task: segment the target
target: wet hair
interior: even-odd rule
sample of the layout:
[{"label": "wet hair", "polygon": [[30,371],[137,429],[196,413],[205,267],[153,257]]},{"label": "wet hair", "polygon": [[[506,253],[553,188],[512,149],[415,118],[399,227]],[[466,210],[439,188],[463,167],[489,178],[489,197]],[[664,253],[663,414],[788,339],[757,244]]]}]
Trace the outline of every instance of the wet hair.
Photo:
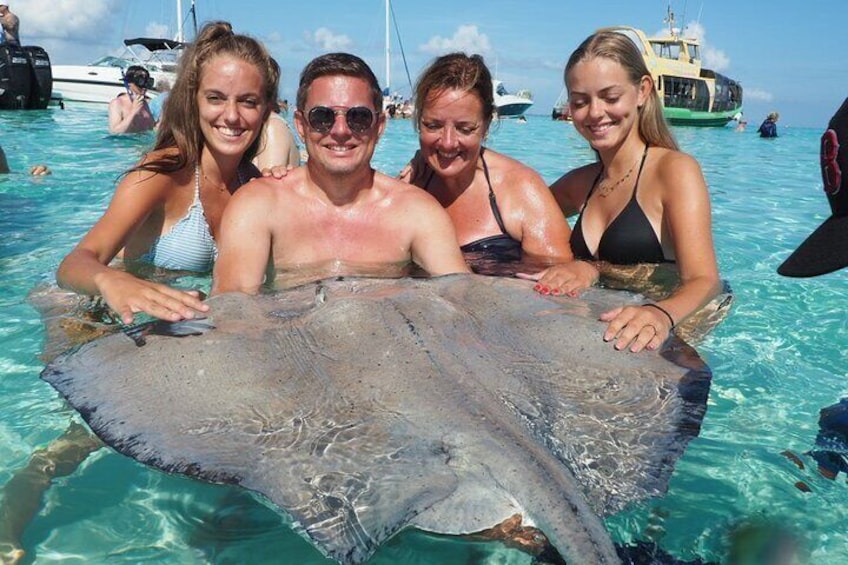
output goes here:
[{"label": "wet hair", "polygon": [[[280,73],[279,67],[259,41],[249,36],[234,33],[230,24],[226,22],[210,22],[203,26],[195,40],[181,56],[176,80],[172,86],[167,103],[164,108],[154,150],[176,147],[178,151],[141,165],[137,169],[159,172],[173,172],[182,168],[188,163],[198,163],[205,142],[199,123],[199,109],[197,98],[201,77],[207,63],[218,56],[229,55],[251,64],[258,70],[263,82],[262,101],[267,114],[270,110],[270,102],[277,99]],[[261,138],[259,134],[242,157],[242,163],[249,163],[257,152]]]},{"label": "wet hair", "polygon": [[678,150],[678,146],[662,114],[662,104],[654,86],[652,77],[636,44],[624,34],[608,31],[599,31],[585,39],[571,55],[565,67],[564,80],[567,88],[569,74],[578,63],[597,58],[603,58],[611,60],[622,66],[626,72],[631,83],[638,87],[643,77],[647,76],[651,81],[651,88],[645,103],[639,111],[638,130],[640,137],[649,145]]},{"label": "wet hair", "polygon": [[306,101],[311,85],[316,79],[326,76],[332,76],[341,75],[363,79],[368,83],[374,108],[378,114],[382,112],[382,93],[377,78],[365,61],[353,54],[337,52],[319,56],[308,63],[301,73],[296,98],[297,110],[303,113],[306,108]]},{"label": "wet hair", "polygon": [[447,90],[457,90],[465,92],[472,92],[478,96],[483,106],[484,130],[488,128],[494,117],[494,97],[491,73],[486,65],[482,56],[475,54],[470,56],[460,52],[443,55],[437,58],[428,66],[418,78],[415,89],[414,127],[418,129],[424,107],[429,100]]},{"label": "wet hair", "polygon": [[127,84],[132,83],[146,89],[150,76],[149,71],[145,68],[138,65],[132,65],[125,70],[124,79]]}]

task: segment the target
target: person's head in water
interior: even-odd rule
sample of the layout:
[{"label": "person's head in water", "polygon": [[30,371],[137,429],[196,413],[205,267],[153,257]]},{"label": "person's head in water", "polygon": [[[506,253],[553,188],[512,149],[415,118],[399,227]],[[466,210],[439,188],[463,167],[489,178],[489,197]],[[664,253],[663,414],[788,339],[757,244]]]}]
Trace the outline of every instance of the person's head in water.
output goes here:
[{"label": "person's head in water", "polygon": [[[310,170],[334,176],[346,176],[371,170],[370,162],[378,141],[384,130],[386,118],[382,106],[382,95],[377,78],[367,64],[357,56],[346,53],[331,53],[314,58],[302,71],[297,94],[297,109],[294,115],[294,122],[308,155],[307,166]],[[347,146],[347,159],[338,159],[334,149],[340,145]]]},{"label": "person's head in water", "polygon": [[636,94],[628,97],[631,105],[621,109],[629,115],[635,113],[635,124],[640,138],[649,145],[677,150],[678,146],[666,122],[662,112],[662,103],[656,91],[651,73],[646,66],[642,54],[630,38],[620,33],[607,31],[600,31],[586,38],[571,54],[564,69],[564,80],[569,96],[569,110],[576,128],[589,140],[582,125],[586,122],[586,106],[582,104],[584,97],[580,92],[574,92],[587,77],[597,77],[604,71],[608,76],[616,72],[615,80],[620,74],[624,81],[635,89]]},{"label": "person's head in water", "polygon": [[[176,80],[172,86],[167,104],[163,107],[162,124],[158,133],[155,150],[175,146],[179,148],[179,160],[175,164],[175,169],[181,168],[186,162],[197,162],[205,142],[201,121],[201,102],[215,104],[214,92],[201,92],[201,85],[208,72],[219,72],[219,66],[233,60],[246,63],[255,69],[261,79],[261,87],[256,99],[251,98],[240,105],[247,111],[246,104],[260,111],[259,123],[263,123],[270,110],[270,102],[277,98],[280,70],[264,46],[254,38],[233,32],[231,25],[226,22],[210,22],[201,29],[194,41],[181,57]],[[242,157],[242,162],[249,162],[258,150],[260,128]]]},{"label": "person's head in water", "polygon": [[494,117],[495,106],[491,73],[480,55],[467,55],[463,53],[450,53],[437,58],[423,72],[416,83],[415,92],[414,126],[421,131],[422,127],[422,117],[426,109],[447,91],[454,91],[471,94],[479,100],[480,111],[479,124],[481,138],[485,136]]},{"label": "person's head in water", "polygon": [[153,87],[153,81],[150,76],[149,71],[143,67],[138,65],[129,66],[124,74],[124,82],[127,87],[135,86],[141,93]]},{"label": "person's head in water", "polygon": [[491,73],[480,55],[468,55],[464,53],[451,53],[436,58],[420,75],[416,84],[413,116],[414,126],[418,132],[420,153],[426,164],[439,178],[451,182],[466,182],[475,177],[484,148],[484,143],[495,115],[494,93]]}]

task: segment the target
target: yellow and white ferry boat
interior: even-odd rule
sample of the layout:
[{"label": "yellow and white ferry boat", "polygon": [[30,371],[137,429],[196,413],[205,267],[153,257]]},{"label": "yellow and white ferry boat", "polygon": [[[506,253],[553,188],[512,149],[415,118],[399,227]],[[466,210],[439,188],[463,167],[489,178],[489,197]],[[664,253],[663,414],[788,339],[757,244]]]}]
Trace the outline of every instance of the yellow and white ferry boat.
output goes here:
[{"label": "yellow and white ferry boat", "polygon": [[669,6],[667,20],[669,30],[667,35],[649,37],[641,30],[626,26],[608,27],[598,31],[612,31],[621,33],[629,37],[641,51],[647,67],[652,75],[662,103],[665,117],[672,125],[711,126],[724,126],[737,114],[742,112],[743,89],[740,83],[712,70],[702,67],[700,44],[695,37],[683,37],[678,29],[674,28],[674,14]]}]

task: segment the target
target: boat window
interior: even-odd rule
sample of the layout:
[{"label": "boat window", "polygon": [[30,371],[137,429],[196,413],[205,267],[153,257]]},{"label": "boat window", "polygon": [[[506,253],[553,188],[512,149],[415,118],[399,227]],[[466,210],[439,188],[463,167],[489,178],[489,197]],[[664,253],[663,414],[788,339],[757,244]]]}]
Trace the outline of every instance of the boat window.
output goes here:
[{"label": "boat window", "polygon": [[651,46],[657,56],[662,58],[678,60],[682,51],[680,43],[655,42],[651,42]]},{"label": "boat window", "polygon": [[503,84],[499,84],[497,87],[496,93],[501,96],[504,96],[508,94],[508,93]]},{"label": "boat window", "polygon": [[133,64],[129,61],[122,58],[111,56],[105,56],[93,62],[90,66],[111,67],[126,68]]},{"label": "boat window", "polygon": [[690,44],[689,47],[689,52],[691,57],[696,60],[700,60],[701,59],[700,52],[700,46],[698,45]]},{"label": "boat window", "polygon": [[709,111],[710,107],[710,93],[707,85],[705,81],[696,79],[666,75],[662,77],[664,86],[663,101],[664,106],[670,108],[683,108],[695,111]]},{"label": "boat window", "polygon": [[739,84],[735,81],[715,72],[715,94],[713,106],[713,111],[725,111],[730,112],[741,108],[742,104],[742,90]]}]

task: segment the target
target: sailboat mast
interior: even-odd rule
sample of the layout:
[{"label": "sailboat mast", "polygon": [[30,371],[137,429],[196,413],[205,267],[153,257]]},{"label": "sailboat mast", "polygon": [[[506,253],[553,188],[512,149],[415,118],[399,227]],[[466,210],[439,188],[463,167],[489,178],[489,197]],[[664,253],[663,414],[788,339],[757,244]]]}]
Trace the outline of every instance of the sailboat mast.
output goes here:
[{"label": "sailboat mast", "polygon": [[391,9],[390,4],[390,0],[385,0],[385,66],[385,91],[391,96],[390,77],[390,15]]},{"label": "sailboat mast", "polygon": [[184,42],[184,36],[182,16],[182,0],[176,0],[177,16],[177,35],[176,40],[180,42]]}]

